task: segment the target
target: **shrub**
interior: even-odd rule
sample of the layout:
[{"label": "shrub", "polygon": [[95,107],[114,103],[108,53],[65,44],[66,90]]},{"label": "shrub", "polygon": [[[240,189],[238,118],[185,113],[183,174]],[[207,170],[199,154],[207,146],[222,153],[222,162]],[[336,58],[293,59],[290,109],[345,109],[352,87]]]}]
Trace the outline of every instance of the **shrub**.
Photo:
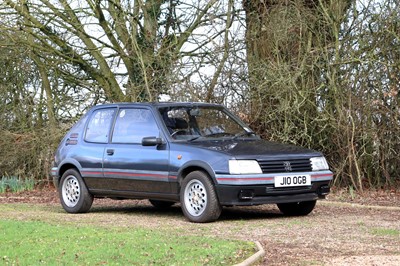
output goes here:
[{"label": "shrub", "polygon": [[28,190],[34,190],[35,180],[32,178],[23,179],[15,176],[3,176],[0,181],[0,193],[4,193],[8,191],[13,192],[18,192]]}]

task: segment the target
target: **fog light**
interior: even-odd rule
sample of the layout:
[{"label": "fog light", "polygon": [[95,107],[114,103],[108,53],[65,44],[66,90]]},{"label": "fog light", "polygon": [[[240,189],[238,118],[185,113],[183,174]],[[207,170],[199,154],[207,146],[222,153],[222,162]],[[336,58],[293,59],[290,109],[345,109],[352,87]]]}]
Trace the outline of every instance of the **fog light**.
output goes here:
[{"label": "fog light", "polygon": [[319,195],[321,196],[325,196],[329,194],[330,192],[330,187],[327,185],[322,185],[324,186],[320,186],[318,192]]},{"label": "fog light", "polygon": [[254,194],[253,190],[241,190],[239,194],[239,199],[244,200],[249,200],[253,199],[254,195]]}]

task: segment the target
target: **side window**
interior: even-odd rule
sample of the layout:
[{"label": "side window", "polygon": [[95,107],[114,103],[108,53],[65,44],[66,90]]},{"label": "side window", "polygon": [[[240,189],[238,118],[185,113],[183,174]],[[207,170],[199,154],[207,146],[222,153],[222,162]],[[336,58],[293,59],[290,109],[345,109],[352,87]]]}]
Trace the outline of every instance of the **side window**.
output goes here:
[{"label": "side window", "polygon": [[141,143],[144,137],[154,136],[159,137],[159,129],[153,116],[150,110],[146,109],[120,109],[116,121],[112,137],[112,143]]},{"label": "side window", "polygon": [[86,129],[85,140],[89,142],[106,143],[108,142],[108,136],[110,127],[113,120],[113,117],[116,109],[100,109],[95,111],[92,115]]}]

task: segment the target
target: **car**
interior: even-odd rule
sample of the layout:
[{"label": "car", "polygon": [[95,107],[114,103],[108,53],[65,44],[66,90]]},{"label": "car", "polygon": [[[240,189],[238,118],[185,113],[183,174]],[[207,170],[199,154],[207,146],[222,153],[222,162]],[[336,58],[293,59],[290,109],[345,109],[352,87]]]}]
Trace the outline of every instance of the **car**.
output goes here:
[{"label": "car", "polygon": [[93,107],[70,129],[57,148],[51,173],[54,183],[57,188],[62,207],[69,213],[81,213],[89,211],[95,198],[130,199],[148,199],[156,208],[167,208],[179,202],[184,215],[191,222],[210,222],[218,219],[224,206],[245,206],[267,204],[276,204],[283,214],[293,216],[307,215],[313,210],[318,199],[323,199],[330,191],[330,181],[334,178],[325,158],[320,152],[297,146],[263,140],[235,115],[222,105],[207,103],[188,103],[167,102],[163,103],[119,103],[98,105]]}]

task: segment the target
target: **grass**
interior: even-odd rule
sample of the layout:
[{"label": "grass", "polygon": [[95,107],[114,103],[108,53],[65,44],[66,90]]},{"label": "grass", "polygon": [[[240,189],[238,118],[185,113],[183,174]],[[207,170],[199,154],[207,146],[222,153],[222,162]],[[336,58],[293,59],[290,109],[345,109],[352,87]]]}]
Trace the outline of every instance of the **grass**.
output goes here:
[{"label": "grass", "polygon": [[254,252],[254,243],[242,241],[234,241],[207,237],[178,235],[171,231],[166,231],[137,228],[109,228],[90,226],[77,226],[57,224],[52,224],[40,221],[30,221],[0,220],[0,264],[11,265],[35,265],[39,264],[56,265],[159,265],[231,265],[242,261]]},{"label": "grass", "polygon": [[396,229],[384,228],[374,228],[370,230],[373,235],[380,236],[400,236],[400,231]]},{"label": "grass", "polygon": [[33,190],[34,188],[35,183],[34,179],[30,178],[23,179],[15,176],[2,176],[0,180],[0,193],[4,193],[8,191],[13,192],[18,192],[26,190]]}]

